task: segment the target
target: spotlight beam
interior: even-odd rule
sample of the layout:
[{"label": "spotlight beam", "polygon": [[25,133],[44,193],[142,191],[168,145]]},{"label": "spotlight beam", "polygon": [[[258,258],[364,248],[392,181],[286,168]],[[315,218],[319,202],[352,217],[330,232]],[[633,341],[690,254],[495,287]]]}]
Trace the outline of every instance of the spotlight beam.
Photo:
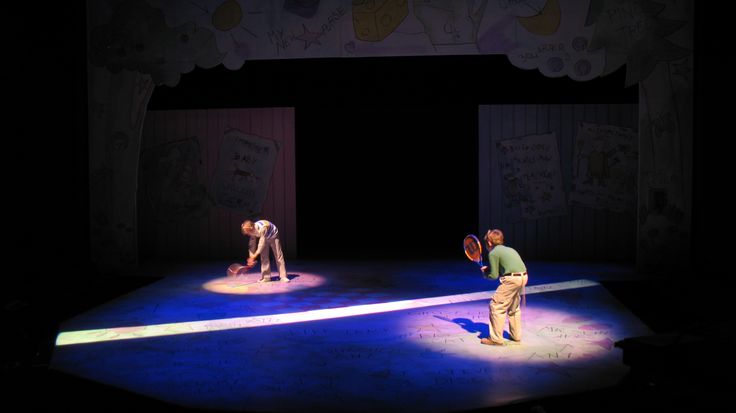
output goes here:
[{"label": "spotlight beam", "polygon": [[[136,326],[119,327],[61,332],[56,338],[56,346],[60,346],[99,342],[207,332],[297,323],[372,314],[450,304],[490,299],[494,291],[478,292],[371,304],[279,314],[242,317]],[[585,279],[531,286],[526,288],[526,294],[532,294],[580,288],[600,285],[596,282]]]}]

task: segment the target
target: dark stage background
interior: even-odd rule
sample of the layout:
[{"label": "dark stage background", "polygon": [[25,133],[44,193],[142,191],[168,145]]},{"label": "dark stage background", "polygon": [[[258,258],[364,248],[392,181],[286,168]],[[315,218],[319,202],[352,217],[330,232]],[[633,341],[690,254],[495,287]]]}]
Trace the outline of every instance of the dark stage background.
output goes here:
[{"label": "dark stage background", "polygon": [[[299,258],[344,259],[447,258],[457,256],[462,236],[478,231],[478,104],[607,103],[637,103],[637,87],[624,87],[625,70],[588,82],[546,78],[536,71],[522,71],[511,66],[505,56],[445,56],[441,57],[404,57],[249,61],[238,71],[228,71],[221,66],[208,70],[196,70],[183,76],[176,87],[157,86],[149,103],[149,110],[295,106],[296,137],[297,229]],[[497,82],[480,81],[489,78],[501,80]]]},{"label": "dark stage background", "polygon": [[[478,104],[637,102],[637,87],[624,88],[624,67],[611,75],[586,82],[546,78],[537,72],[515,69],[504,56],[446,56],[264,61],[249,61],[239,72],[218,67],[184,74],[177,88],[156,87],[148,107],[152,109],[294,106],[297,126],[297,206],[299,255],[305,257],[397,257],[396,233],[409,233],[416,242],[401,245],[414,257],[433,257],[456,253],[458,232],[471,232],[477,227],[477,108]],[[8,9],[14,17],[4,29],[17,40],[8,44],[11,57],[6,63],[8,114],[4,171],[7,178],[5,205],[12,268],[20,268],[12,283],[22,283],[27,278],[52,276],[61,270],[87,275],[99,272],[89,264],[89,199],[85,17],[84,4],[47,7],[44,13],[33,13],[30,5],[19,4]],[[706,18],[702,12],[695,13],[693,231],[692,272],[720,270],[726,246],[715,237],[729,227],[729,205],[723,198],[729,179],[717,179],[728,171],[727,129],[728,107],[715,99],[727,98],[730,88],[727,58],[713,29],[713,15]],[[344,145],[346,130],[359,141],[380,136],[380,143],[358,147]],[[323,247],[336,234],[321,224],[330,221],[349,242]],[[492,72],[499,82],[473,81]],[[393,146],[389,162],[375,162],[378,156],[386,158],[388,144]],[[254,75],[263,82],[243,82],[238,79]],[[327,145],[304,144],[315,138],[322,139]],[[39,271],[52,265],[57,271]],[[447,141],[448,131],[453,131],[452,142]]]},{"label": "dark stage background", "polygon": [[[150,101],[149,109],[181,108],[289,106],[296,107],[297,139],[297,204],[300,256],[389,256],[398,250],[390,240],[398,230],[412,234],[419,241],[408,247],[412,255],[430,257],[456,249],[455,227],[470,233],[477,223],[476,185],[477,105],[497,103],[543,103],[636,102],[637,87],[625,88],[623,70],[589,82],[545,78],[539,72],[514,69],[504,56],[451,56],[360,59],[334,59],[249,62],[238,72],[218,67],[184,74],[177,88],[157,87]],[[46,6],[43,13],[34,13],[33,5],[23,3],[7,8],[12,18],[3,30],[15,41],[8,43],[6,69],[8,113],[3,168],[6,179],[5,215],[11,267],[20,269],[10,283],[22,283],[26,278],[51,277],[63,270],[85,276],[96,271],[89,263],[89,202],[85,4]],[[686,271],[705,272],[721,270],[726,246],[715,237],[730,227],[729,203],[725,201],[728,171],[728,106],[717,99],[728,99],[730,87],[727,58],[714,28],[719,26],[714,15],[705,15],[696,2],[694,87],[693,266]],[[354,147],[303,145],[319,128],[321,140],[342,142],[346,129],[355,137],[382,136],[375,146]],[[342,236],[350,237],[350,243],[321,248],[334,234],[319,224],[331,219]],[[402,165],[401,171],[375,161],[377,152],[384,157],[386,143],[394,145],[391,163]],[[498,83],[476,82],[472,79],[489,72],[497,73]],[[424,117],[422,136],[405,134],[417,128],[416,117]],[[263,82],[238,82],[242,76],[258,76]],[[439,113],[456,113],[457,119],[435,116]],[[390,201],[397,214],[389,213],[383,206]],[[450,144],[445,140],[449,129],[456,131]],[[403,135],[405,139],[397,143],[395,135]],[[386,132],[384,125],[398,125]],[[348,183],[335,189],[334,182]],[[387,109],[378,113],[379,102]],[[56,271],[40,270],[52,266]]]}]

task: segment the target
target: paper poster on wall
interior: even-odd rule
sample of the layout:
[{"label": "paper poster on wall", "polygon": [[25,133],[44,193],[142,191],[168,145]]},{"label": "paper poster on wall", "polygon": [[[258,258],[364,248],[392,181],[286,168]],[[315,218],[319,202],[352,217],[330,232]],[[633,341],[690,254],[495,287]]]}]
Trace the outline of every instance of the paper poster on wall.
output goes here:
[{"label": "paper poster on wall", "polygon": [[244,133],[236,129],[231,129],[225,132],[220,149],[219,156],[212,182],[212,191],[214,202],[218,205],[242,212],[249,216],[253,217],[260,214],[269,186],[279,148],[275,140]]},{"label": "paper poster on wall", "polygon": [[637,134],[633,129],[618,126],[581,123],[576,136],[573,162],[572,185],[570,196],[570,203],[597,209],[604,209],[616,212],[632,212],[636,210],[638,157]]},{"label": "paper poster on wall", "polygon": [[209,209],[209,204],[205,187],[200,178],[202,172],[201,168],[200,147],[196,138],[188,138],[156,146],[143,152],[141,158],[141,184],[143,193],[153,212],[157,221],[164,222],[172,222],[203,217]]},{"label": "paper poster on wall", "polygon": [[531,135],[497,142],[500,170],[504,195],[504,204],[513,219],[535,219],[566,214],[567,210],[564,192],[562,188],[562,176],[560,166],[560,161],[555,133]]}]

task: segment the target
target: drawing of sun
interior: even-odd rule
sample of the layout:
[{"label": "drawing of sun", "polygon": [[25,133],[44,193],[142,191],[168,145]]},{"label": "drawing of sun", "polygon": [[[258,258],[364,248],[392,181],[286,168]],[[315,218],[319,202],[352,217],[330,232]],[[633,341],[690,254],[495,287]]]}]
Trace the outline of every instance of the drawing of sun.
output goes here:
[{"label": "drawing of sun", "polygon": [[250,57],[252,48],[250,44],[258,38],[256,32],[246,21],[249,15],[259,13],[245,10],[245,0],[195,0],[184,2],[176,0],[159,0],[150,2],[163,11],[167,24],[173,27],[192,21],[199,28],[211,31],[215,38],[218,51],[223,55],[222,62],[225,67],[231,70],[237,70],[241,68],[246,59]]}]

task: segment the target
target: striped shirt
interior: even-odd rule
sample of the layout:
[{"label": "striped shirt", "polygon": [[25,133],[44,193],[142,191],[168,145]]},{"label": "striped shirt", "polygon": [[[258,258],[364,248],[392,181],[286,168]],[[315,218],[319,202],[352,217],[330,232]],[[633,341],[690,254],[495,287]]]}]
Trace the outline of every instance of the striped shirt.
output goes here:
[{"label": "striped shirt", "polygon": [[276,226],[272,223],[266,220],[259,220],[254,223],[254,226],[259,238],[271,239],[275,239],[278,234],[278,230]]}]

